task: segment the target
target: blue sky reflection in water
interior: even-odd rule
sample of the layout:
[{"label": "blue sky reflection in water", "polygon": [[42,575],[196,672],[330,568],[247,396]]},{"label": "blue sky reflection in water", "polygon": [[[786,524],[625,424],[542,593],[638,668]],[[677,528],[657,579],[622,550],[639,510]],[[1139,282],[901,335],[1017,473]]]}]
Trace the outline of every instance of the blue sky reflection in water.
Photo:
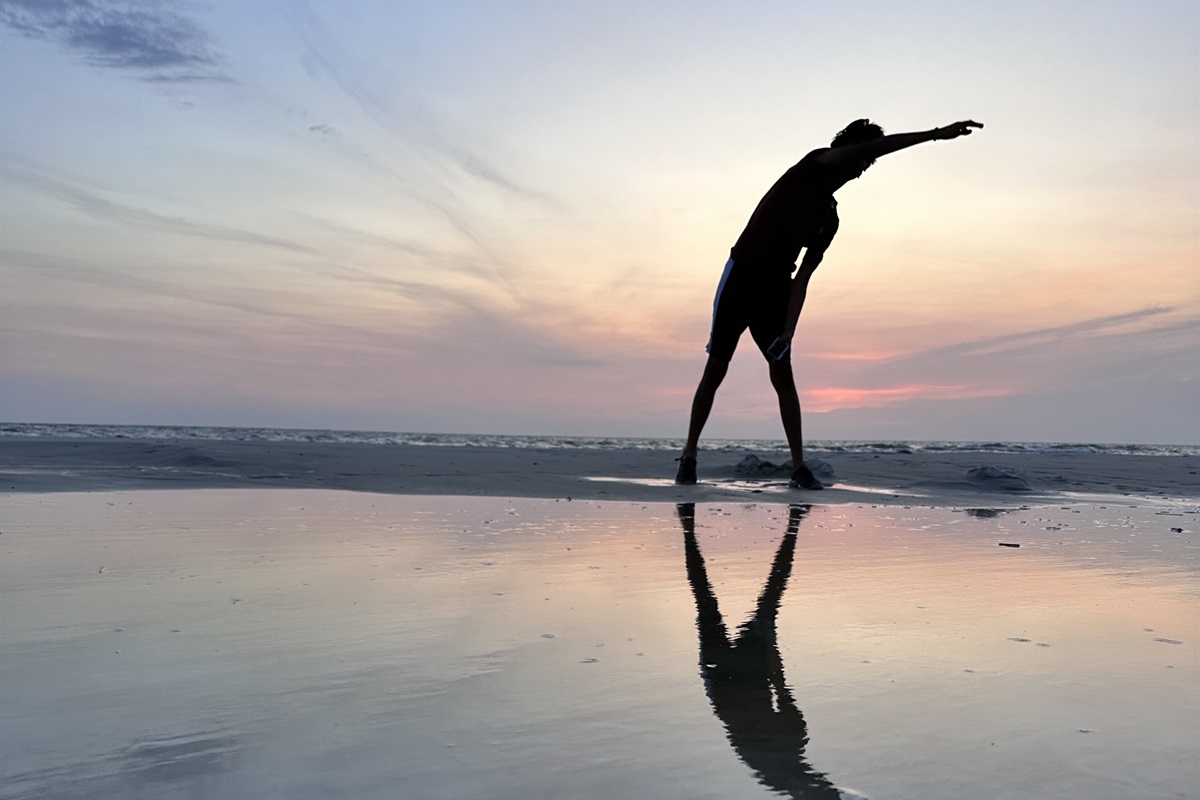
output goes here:
[{"label": "blue sky reflection in water", "polygon": [[[5,1],[0,7],[0,380],[2,420],[678,437],[702,360],[712,294],[727,252],[763,191],[789,166],[853,119],[868,115],[892,131],[922,129],[971,116],[987,130],[953,146],[925,145],[888,158],[839,194],[843,229],[814,280],[797,363],[810,436],[827,439],[935,439],[1200,443],[1198,227],[1200,12],[1193,2],[1002,3],[838,3],[649,4],[304,2]],[[739,353],[708,432],[717,437],[777,438],[773,397],[756,354]]]}]

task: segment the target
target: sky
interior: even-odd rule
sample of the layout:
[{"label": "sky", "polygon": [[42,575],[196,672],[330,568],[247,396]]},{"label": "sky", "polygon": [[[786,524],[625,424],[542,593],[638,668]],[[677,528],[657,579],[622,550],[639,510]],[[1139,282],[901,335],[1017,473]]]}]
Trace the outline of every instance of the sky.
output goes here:
[{"label": "sky", "polygon": [[[986,125],[968,138],[923,144],[888,156],[838,193],[841,230],[813,279],[792,356],[810,439],[1200,443],[1200,8],[1192,0],[771,2],[255,0],[0,0],[0,419],[11,421],[300,427],[443,432],[683,437],[692,394],[703,367],[713,294],[730,248],[759,199],[781,173],[853,119],[869,116],[889,132],[918,131],[968,118]],[[764,361],[745,335],[705,433],[716,438],[783,437]]]}]

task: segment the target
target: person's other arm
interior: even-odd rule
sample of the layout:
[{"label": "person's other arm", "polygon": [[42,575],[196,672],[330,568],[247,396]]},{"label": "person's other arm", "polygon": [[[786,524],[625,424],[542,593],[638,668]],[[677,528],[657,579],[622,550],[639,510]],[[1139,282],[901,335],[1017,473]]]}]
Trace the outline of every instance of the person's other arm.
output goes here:
[{"label": "person's other arm", "polygon": [[850,165],[873,160],[885,155],[925,142],[932,141],[948,140],[971,134],[973,128],[982,128],[983,124],[970,120],[966,120],[926,131],[892,134],[868,142],[827,149],[816,156],[818,162],[831,166]]},{"label": "person's other arm", "polygon": [[789,297],[788,311],[783,334],[781,338],[790,342],[793,337],[798,320],[806,299],[808,285],[812,275],[823,259],[824,251],[808,248],[798,267],[796,272],[792,279]]},{"label": "person's other arm", "polygon": [[782,339],[787,342],[791,341],[806,299],[808,284],[814,272],[823,260],[826,251],[837,231],[839,224],[836,219],[820,242],[806,248],[804,255],[792,279],[789,296],[788,309]]}]

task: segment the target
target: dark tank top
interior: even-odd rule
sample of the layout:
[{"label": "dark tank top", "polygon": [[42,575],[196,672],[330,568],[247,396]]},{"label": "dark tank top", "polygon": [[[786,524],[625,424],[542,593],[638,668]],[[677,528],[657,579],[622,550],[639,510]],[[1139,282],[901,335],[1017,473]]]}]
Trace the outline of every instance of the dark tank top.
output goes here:
[{"label": "dark tank top", "polygon": [[783,174],[760,201],[731,252],[735,264],[766,269],[786,269],[789,274],[803,247],[826,247],[837,229],[838,219],[833,192],[839,185],[833,169],[816,162],[811,153]]}]

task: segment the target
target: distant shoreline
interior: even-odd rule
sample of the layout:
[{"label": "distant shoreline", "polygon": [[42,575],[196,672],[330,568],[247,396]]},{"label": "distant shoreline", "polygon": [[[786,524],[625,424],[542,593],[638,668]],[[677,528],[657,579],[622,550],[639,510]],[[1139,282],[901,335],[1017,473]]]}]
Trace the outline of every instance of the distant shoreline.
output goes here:
[{"label": "distant shoreline", "polygon": [[[389,445],[491,447],[526,449],[680,450],[685,442],[682,438],[562,435],[448,433],[261,427],[0,422],[0,444],[12,438],[53,439],[92,439],[333,443],[349,443]],[[1006,441],[896,440],[866,439],[861,440],[815,439],[807,443],[809,451],[825,453],[917,453],[964,452],[987,453],[1104,453],[1122,455],[1161,455],[1200,456],[1200,445],[1153,443],[1126,443]],[[703,440],[705,450],[726,453],[764,452],[787,453],[787,443],[781,439],[729,439],[712,438]]]}]

